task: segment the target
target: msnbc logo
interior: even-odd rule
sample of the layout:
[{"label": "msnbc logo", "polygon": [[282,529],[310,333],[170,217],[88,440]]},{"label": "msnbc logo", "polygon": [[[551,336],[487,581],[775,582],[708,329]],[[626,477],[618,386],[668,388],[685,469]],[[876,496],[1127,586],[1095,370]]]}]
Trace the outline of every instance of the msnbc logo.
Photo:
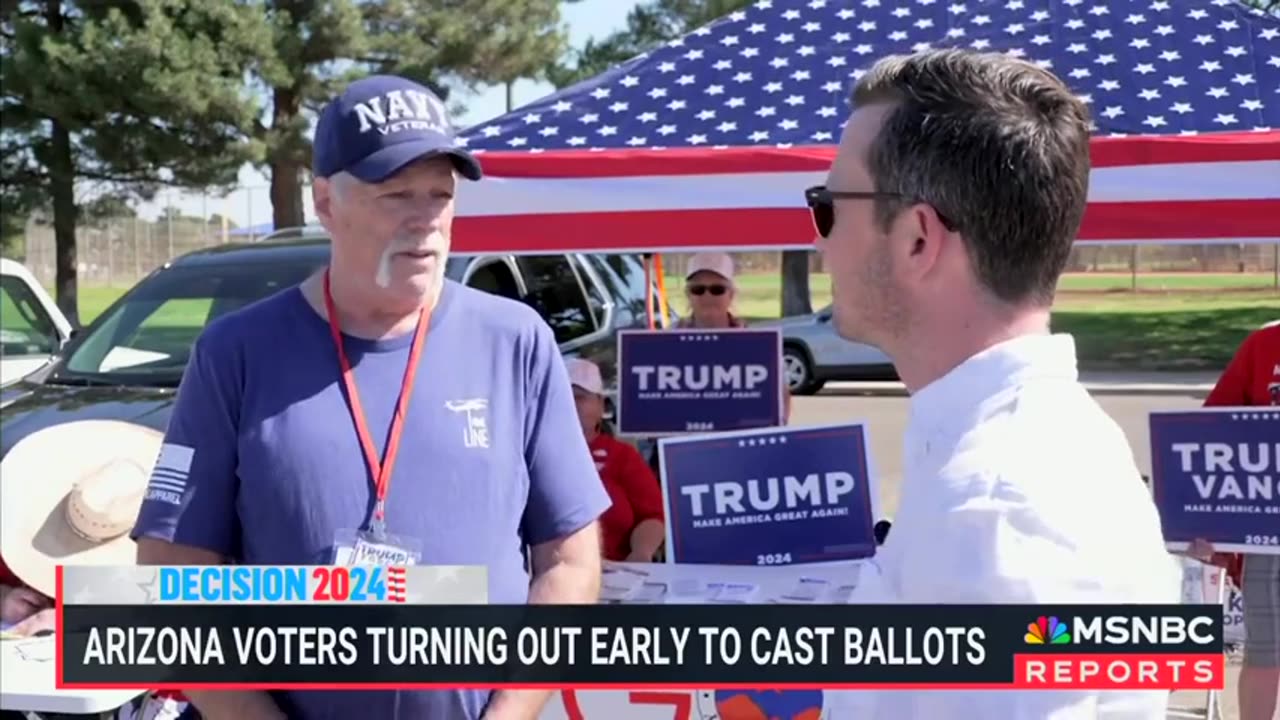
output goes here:
[{"label": "msnbc logo", "polygon": [[1070,644],[1072,639],[1065,625],[1055,616],[1046,617],[1042,616],[1027,626],[1028,631],[1024,637],[1026,644]]}]

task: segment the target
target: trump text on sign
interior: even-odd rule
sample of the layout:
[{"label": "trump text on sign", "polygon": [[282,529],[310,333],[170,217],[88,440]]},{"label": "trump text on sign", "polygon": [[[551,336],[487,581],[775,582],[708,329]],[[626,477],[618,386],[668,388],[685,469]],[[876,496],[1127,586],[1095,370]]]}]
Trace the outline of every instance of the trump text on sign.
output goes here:
[{"label": "trump text on sign", "polygon": [[1191,411],[1151,413],[1150,420],[1154,493],[1167,539],[1171,548],[1180,549],[1196,538],[1206,539],[1221,549],[1251,553],[1280,554],[1280,422],[1280,410],[1252,408],[1210,408]]},{"label": "trump text on sign", "polygon": [[624,435],[660,435],[735,430],[782,425],[781,339],[778,330],[728,329],[724,330],[623,331],[618,334],[618,432]]},{"label": "trump text on sign", "polygon": [[772,565],[854,559],[874,554],[872,496],[864,425],[849,425],[780,430],[750,430],[679,439],[667,438],[660,442],[660,464],[668,522],[668,560],[680,563]]}]

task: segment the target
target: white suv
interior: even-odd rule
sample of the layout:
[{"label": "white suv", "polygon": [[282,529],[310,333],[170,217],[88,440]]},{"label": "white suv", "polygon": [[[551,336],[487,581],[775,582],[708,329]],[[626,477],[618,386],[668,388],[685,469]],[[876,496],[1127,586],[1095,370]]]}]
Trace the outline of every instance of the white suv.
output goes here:
[{"label": "white suv", "polygon": [[13,260],[0,258],[0,387],[8,385],[47,365],[59,351],[62,345],[71,336],[72,328],[53,300],[26,267]]}]

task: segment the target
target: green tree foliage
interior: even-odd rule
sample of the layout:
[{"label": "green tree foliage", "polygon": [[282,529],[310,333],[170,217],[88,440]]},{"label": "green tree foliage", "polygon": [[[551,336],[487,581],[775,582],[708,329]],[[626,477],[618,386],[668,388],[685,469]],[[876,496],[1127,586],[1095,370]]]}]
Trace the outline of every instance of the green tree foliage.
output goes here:
[{"label": "green tree foliage", "polygon": [[126,199],[150,199],[161,186],[231,187],[242,164],[253,159],[258,149],[243,139],[258,111],[244,90],[244,68],[263,53],[269,37],[243,8],[229,3],[194,0],[148,0],[104,2],[45,1],[0,3],[0,33],[4,37],[0,68],[0,200],[4,207],[6,237],[35,213],[53,222],[56,245],[56,297],[61,310],[73,321],[78,319],[76,285],[76,224],[120,208]]},{"label": "green tree foliage", "polygon": [[337,0],[302,2],[295,0],[271,0],[254,4],[262,14],[261,22],[273,33],[272,52],[255,74],[255,82],[270,105],[268,117],[254,128],[254,137],[266,147],[264,166],[270,175],[273,222],[277,228],[303,224],[302,183],[311,161],[310,127],[315,113],[349,81],[367,73],[395,73],[413,78],[431,87],[447,102],[449,89],[541,76],[546,67],[566,50],[566,35],[560,21],[559,0]]},{"label": "green tree foliage", "polygon": [[1244,4],[1262,10],[1280,18],[1280,0],[1240,0]]},{"label": "green tree foliage", "polygon": [[599,40],[591,39],[581,48],[571,53],[568,62],[558,62],[549,69],[547,77],[559,89],[602,73],[613,67],[669,41],[680,37],[721,17],[750,6],[754,0],[652,0],[629,11],[625,29]]}]

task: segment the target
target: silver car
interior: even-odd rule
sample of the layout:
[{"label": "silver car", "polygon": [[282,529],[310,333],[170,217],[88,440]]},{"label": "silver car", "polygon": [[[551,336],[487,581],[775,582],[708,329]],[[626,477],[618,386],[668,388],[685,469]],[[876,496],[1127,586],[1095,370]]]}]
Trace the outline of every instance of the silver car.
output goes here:
[{"label": "silver car", "polygon": [[752,324],[763,327],[777,327],[782,331],[784,371],[791,394],[804,395],[816,393],[829,381],[866,380],[896,380],[897,376],[891,361],[881,350],[872,346],[848,341],[838,335],[832,323],[832,308],[828,306],[814,313]]}]

